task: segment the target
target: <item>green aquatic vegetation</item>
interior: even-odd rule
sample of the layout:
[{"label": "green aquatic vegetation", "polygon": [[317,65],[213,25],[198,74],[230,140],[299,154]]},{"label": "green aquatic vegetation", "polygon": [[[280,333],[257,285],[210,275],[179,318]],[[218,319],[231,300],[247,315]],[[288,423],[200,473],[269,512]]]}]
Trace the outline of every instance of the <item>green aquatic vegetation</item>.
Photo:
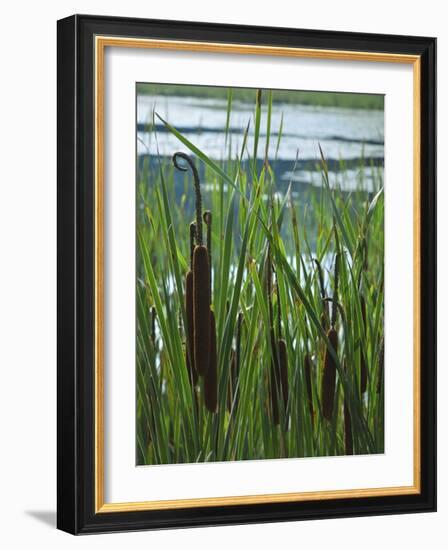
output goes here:
[{"label": "green aquatic vegetation", "polygon": [[[275,111],[271,93],[254,93],[253,146],[247,147],[248,126],[238,153],[229,146],[219,161],[208,157],[194,142],[158,117],[179,144],[171,159],[159,156],[157,164],[141,163],[138,174],[136,313],[137,317],[137,464],[152,464],[376,453],[384,451],[384,383],[383,379],[384,321],[383,259],[384,251],[384,209],[381,171],[374,172],[374,193],[367,192],[361,177],[358,188],[346,193],[331,182],[323,150],[318,165],[321,183],[296,194],[293,183],[281,194],[272,167],[281,144],[281,129],[277,128],[278,142],[266,140],[261,164],[255,161],[261,146],[259,134],[273,131],[270,116],[264,129],[259,110]],[[225,132],[226,136],[236,94],[228,93]]]}]

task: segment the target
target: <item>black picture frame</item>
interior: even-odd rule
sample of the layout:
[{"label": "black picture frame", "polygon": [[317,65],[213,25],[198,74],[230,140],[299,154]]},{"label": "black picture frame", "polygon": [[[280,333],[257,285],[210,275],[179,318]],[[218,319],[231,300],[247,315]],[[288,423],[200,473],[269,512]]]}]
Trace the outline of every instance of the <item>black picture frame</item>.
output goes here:
[{"label": "black picture frame", "polygon": [[[57,459],[57,525],[59,529],[76,534],[134,530],[253,523],[436,511],[436,39],[432,38],[201,23],[75,15],[58,22],[58,87],[57,91],[58,139],[58,268],[58,306]],[[95,513],[94,366],[94,214],[94,37],[101,35],[303,48],[418,55],[421,61],[421,165],[420,191],[421,241],[420,273],[421,287],[421,418],[421,490],[419,494],[225,506],[210,506],[198,508]]]}]

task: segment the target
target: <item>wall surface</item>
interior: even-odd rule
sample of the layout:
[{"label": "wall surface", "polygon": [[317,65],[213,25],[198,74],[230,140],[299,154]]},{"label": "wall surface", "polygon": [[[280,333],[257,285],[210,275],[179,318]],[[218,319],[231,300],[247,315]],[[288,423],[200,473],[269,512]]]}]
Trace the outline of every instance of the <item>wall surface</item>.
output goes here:
[{"label": "wall surface", "polygon": [[[1,144],[0,179],[0,373],[0,537],[3,548],[25,548],[31,545],[40,548],[116,548],[144,546],[150,548],[266,548],[284,547],[364,549],[399,548],[446,548],[448,512],[448,447],[447,439],[448,403],[442,392],[439,403],[439,513],[432,514],[351,519],[114,535],[75,538],[55,530],[56,402],[56,20],[74,13],[85,13],[158,18],[400,34],[438,36],[439,156],[439,281],[448,281],[446,236],[448,232],[448,218],[440,208],[447,203],[448,195],[444,165],[448,148],[448,35],[444,3],[436,0],[399,2],[377,0],[373,3],[346,0],[303,3],[279,0],[274,3],[234,0],[219,2],[170,0],[159,4],[132,0],[35,2],[16,1],[4,4],[0,37],[1,74],[0,127]],[[441,351],[446,333],[447,295],[439,292],[439,330]],[[448,369],[440,352],[439,388],[448,387]]]}]

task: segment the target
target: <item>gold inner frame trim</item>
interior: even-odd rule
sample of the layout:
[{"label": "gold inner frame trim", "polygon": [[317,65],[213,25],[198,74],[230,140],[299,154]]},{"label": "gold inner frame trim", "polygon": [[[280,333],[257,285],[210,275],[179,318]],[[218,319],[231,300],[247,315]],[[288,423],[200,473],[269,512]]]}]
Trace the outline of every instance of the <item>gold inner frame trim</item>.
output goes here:
[{"label": "gold inner frame trim", "polygon": [[[120,512],[250,504],[292,502],[419,494],[421,490],[421,459],[420,455],[421,439],[420,410],[421,402],[420,374],[421,370],[420,359],[420,263],[421,229],[420,206],[420,159],[421,155],[420,132],[420,117],[421,61],[419,56],[384,53],[264,46],[222,43],[130,38],[111,36],[96,36],[94,45],[95,63],[95,324],[95,431],[95,513]],[[413,64],[413,267],[414,334],[413,351],[413,460],[413,485],[408,486],[252,495],[115,503],[105,503],[104,498],[104,56],[106,47],[138,48],[181,51],[251,55],[280,56],[319,59]]]}]

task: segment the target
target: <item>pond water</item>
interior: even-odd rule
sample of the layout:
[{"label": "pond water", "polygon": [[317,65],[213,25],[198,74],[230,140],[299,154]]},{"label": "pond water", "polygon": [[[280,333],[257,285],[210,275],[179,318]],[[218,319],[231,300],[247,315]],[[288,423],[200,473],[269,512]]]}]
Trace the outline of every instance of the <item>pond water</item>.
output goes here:
[{"label": "pond water", "polygon": [[[384,112],[379,110],[368,110],[275,103],[272,110],[270,139],[268,156],[275,172],[277,181],[286,184],[292,181],[300,186],[321,185],[321,179],[315,168],[320,159],[318,144],[322,147],[330,172],[330,183],[348,191],[358,186],[360,178],[366,191],[374,191],[374,176],[384,166]],[[249,151],[253,151],[254,131],[254,104],[233,101],[227,142],[224,130],[226,126],[226,100],[191,97],[139,95],[137,99],[137,152],[139,156],[148,155],[153,159],[158,154],[169,157],[177,150],[186,149],[159,121],[156,125],[157,143],[152,132],[145,131],[146,125],[151,121],[153,109],[211,158],[217,160],[228,157],[229,147],[233,157],[240,154],[244,130],[250,121],[247,147]],[[265,107],[262,111],[261,130],[257,156],[261,163],[265,154],[267,113]],[[283,126],[280,146],[276,152],[278,136],[282,118]]]}]

